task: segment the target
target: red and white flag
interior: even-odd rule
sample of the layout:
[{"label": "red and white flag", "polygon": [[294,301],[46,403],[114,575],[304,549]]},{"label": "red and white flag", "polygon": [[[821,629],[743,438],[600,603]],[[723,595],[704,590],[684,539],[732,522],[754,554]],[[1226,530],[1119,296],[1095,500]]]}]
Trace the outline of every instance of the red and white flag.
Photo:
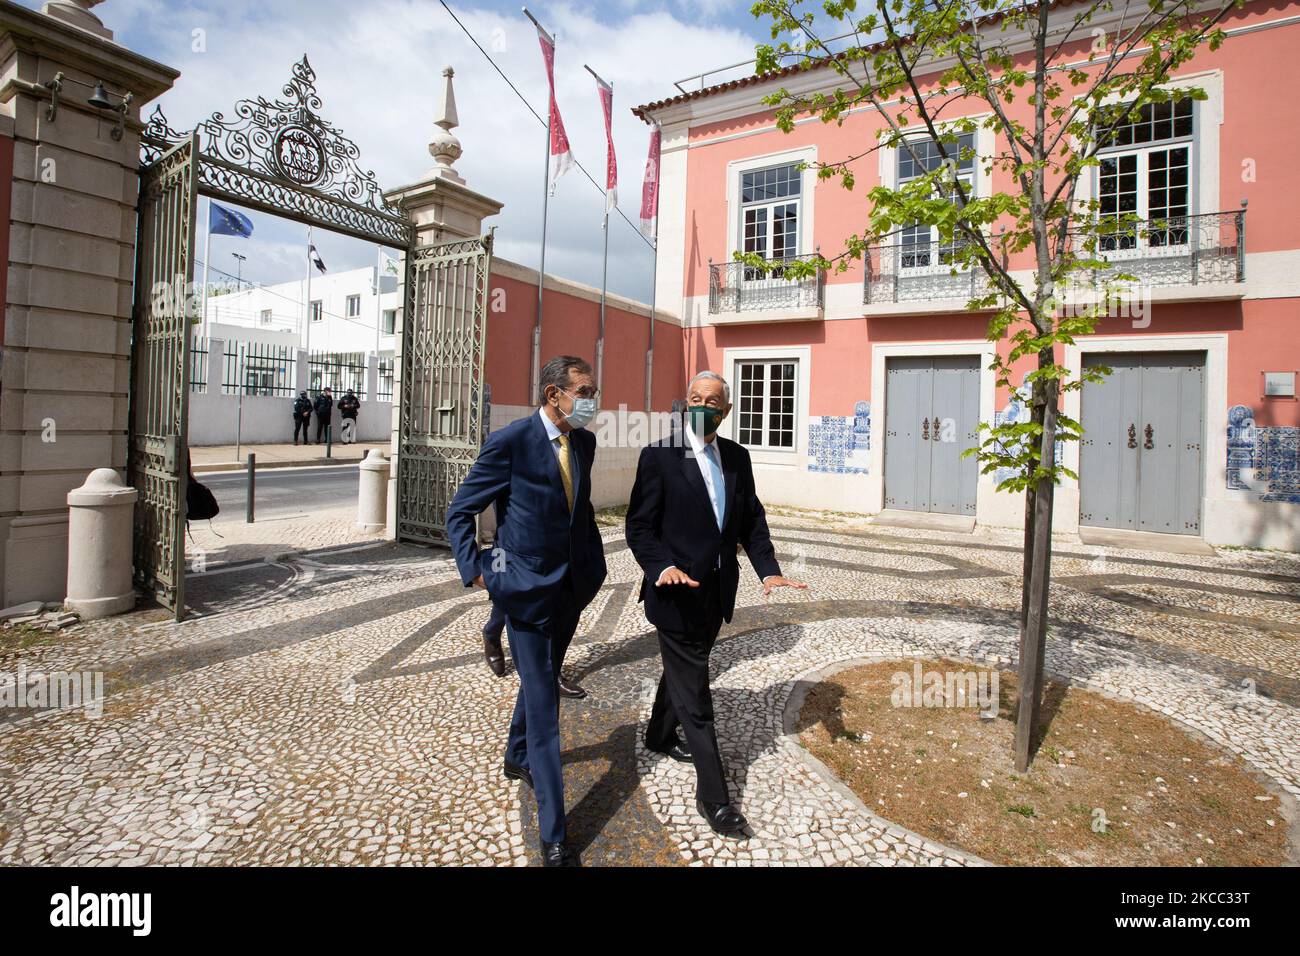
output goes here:
[{"label": "red and white flag", "polygon": [[640,216],[640,230],[647,238],[654,238],[657,234],[657,221],[660,168],[660,151],[661,139],[659,127],[656,123],[651,132],[648,157],[646,162]]},{"label": "red and white flag", "polygon": [[567,171],[574,161],[555,97],[554,66],[555,44],[550,36],[538,25],[538,33],[545,64],[550,92],[549,113],[550,140],[549,151],[550,160],[548,181],[552,190],[557,179]]},{"label": "red and white flag", "polygon": [[612,87],[596,75],[598,93],[602,106],[607,137],[606,215],[617,206],[617,166],[615,149],[612,134]]}]

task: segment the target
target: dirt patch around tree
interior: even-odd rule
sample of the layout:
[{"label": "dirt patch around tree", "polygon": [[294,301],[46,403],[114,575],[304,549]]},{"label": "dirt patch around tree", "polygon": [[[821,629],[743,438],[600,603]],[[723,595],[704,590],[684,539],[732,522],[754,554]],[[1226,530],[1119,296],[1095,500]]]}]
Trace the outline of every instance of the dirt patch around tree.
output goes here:
[{"label": "dirt patch around tree", "polygon": [[941,843],[1007,865],[1267,866],[1287,864],[1295,859],[1289,833],[1295,803],[1236,757],[1149,709],[1049,680],[1039,730],[1042,741],[1028,774],[1016,774],[1011,757],[1016,713],[1016,675],[998,670],[995,718],[992,669],[949,660],[875,662],[842,670],[808,690],[799,719],[800,741],[881,817]]}]

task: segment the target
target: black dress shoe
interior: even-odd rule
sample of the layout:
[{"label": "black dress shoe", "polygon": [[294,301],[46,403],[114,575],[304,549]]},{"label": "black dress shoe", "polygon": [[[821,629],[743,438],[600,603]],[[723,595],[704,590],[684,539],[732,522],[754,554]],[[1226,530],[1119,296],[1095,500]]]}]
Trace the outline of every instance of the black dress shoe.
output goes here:
[{"label": "black dress shoe", "polygon": [[567,679],[562,675],[558,677],[558,691],[561,697],[572,699],[581,699],[587,697],[587,692],[579,685],[575,682]]},{"label": "black dress shoe", "polygon": [[734,806],[728,803],[719,804],[709,803],[697,799],[697,810],[706,820],[714,831],[725,836],[741,835],[748,825],[747,820]]},{"label": "black dress shoe", "polygon": [[541,845],[543,861],[546,867],[579,867],[580,863],[577,855],[570,851],[564,843],[549,843],[542,841]]},{"label": "black dress shoe", "polygon": [[534,789],[534,782],[530,770],[527,768],[507,760],[503,761],[503,773],[507,778],[519,780],[526,784],[530,789]]},{"label": "black dress shoe", "polygon": [[684,763],[693,763],[692,755],[685,743],[678,739],[666,748],[661,748],[652,746],[647,742],[646,746],[648,750],[667,756],[674,760]]},{"label": "black dress shoe", "polygon": [[487,663],[492,672],[499,678],[505,675],[505,661],[500,636],[494,638],[484,634],[484,652]]}]

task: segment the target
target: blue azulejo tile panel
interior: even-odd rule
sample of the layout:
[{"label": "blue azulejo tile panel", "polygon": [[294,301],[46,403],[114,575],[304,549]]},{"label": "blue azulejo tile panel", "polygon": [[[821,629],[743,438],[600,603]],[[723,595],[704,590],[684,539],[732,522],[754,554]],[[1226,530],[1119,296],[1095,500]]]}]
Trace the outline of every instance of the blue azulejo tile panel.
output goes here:
[{"label": "blue azulejo tile panel", "polygon": [[[994,425],[1030,422],[1031,414],[1029,405],[1030,387],[1023,385],[1011,392],[1010,401],[1002,410],[994,412]],[[994,475],[995,485],[1013,476],[1014,469],[1002,467],[995,470]],[[1055,464],[1059,466],[1063,463],[1063,454],[1064,442],[1056,440],[1054,452]],[[1022,440],[1014,450],[1018,451]]]},{"label": "blue azulejo tile panel", "polygon": [[1237,404],[1228,409],[1226,483],[1229,490],[1249,493],[1262,502],[1280,502],[1300,505],[1300,428],[1283,426],[1255,426],[1253,408]]},{"label": "blue azulejo tile panel", "polygon": [[853,416],[810,416],[808,427],[808,470],[814,472],[844,474],[867,474],[870,430],[870,403],[865,401],[855,402]]}]

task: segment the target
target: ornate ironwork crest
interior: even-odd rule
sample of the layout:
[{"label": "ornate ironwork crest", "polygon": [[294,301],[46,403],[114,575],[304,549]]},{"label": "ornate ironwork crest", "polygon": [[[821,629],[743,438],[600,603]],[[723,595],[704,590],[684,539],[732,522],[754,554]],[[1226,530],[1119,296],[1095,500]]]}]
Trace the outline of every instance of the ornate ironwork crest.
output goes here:
[{"label": "ornate ironwork crest", "polygon": [[[305,56],[292,66],[291,77],[281,90],[282,98],[271,101],[263,97],[241,99],[235,104],[231,119],[217,111],[194,127],[200,141],[200,189],[296,218],[319,222],[363,237],[399,245],[408,245],[411,231],[404,209],[386,202],[374,172],[360,168],[358,146],[331,123],[320,116],[321,100],[315,88],[315,74]],[[172,129],[160,108],[155,106],[142,135],[142,162],[148,165],[189,134]]]}]

